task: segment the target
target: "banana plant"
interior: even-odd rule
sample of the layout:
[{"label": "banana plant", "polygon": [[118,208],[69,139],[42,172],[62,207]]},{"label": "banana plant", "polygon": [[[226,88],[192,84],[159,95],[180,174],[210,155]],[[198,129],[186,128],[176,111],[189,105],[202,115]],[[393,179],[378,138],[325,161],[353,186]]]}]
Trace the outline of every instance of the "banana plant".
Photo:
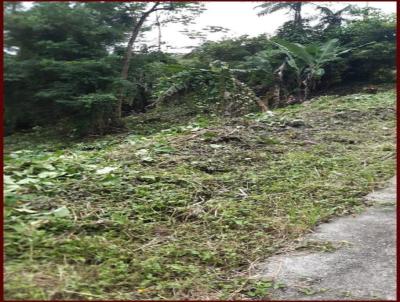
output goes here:
[{"label": "banana plant", "polygon": [[[282,52],[286,54],[286,62],[292,68],[296,76],[300,100],[304,100],[308,98],[310,92],[315,89],[317,83],[325,73],[324,67],[329,63],[339,60],[341,55],[345,54],[357,48],[365,46],[366,44],[353,48],[345,49],[340,46],[337,39],[332,39],[321,45],[311,44],[306,46],[298,43],[293,43],[281,40],[276,40],[272,43],[279,48]],[[304,97],[301,96],[301,87],[304,87]]]}]

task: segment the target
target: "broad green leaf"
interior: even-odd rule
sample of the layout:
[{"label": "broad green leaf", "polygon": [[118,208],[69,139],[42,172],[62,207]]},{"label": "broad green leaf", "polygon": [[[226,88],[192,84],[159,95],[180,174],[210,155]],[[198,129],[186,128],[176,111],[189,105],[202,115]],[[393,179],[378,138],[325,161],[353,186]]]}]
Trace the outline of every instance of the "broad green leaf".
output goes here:
[{"label": "broad green leaf", "polygon": [[9,193],[14,192],[21,188],[22,187],[17,184],[9,184],[5,186],[4,193]]},{"label": "broad green leaf", "polygon": [[4,184],[15,184],[15,181],[11,176],[5,175],[3,177]]},{"label": "broad green leaf", "polygon": [[12,225],[8,226],[13,229],[18,233],[22,234],[26,232],[29,228],[29,226],[25,224],[19,223],[21,224]]},{"label": "broad green leaf", "polygon": [[336,52],[337,47],[338,39],[331,39],[321,46],[321,53],[318,59],[319,64],[331,60],[337,56],[337,50]]},{"label": "broad green leaf", "polygon": [[96,174],[102,175],[107,174],[117,169],[116,167],[105,167],[96,171]]},{"label": "broad green leaf", "polygon": [[42,172],[38,174],[38,177],[41,178],[54,178],[60,175],[58,172],[55,172],[49,171],[47,172]]},{"label": "broad green leaf", "polygon": [[287,62],[289,66],[290,66],[296,70],[298,73],[300,70],[300,69],[297,65],[295,60],[292,58],[294,57],[288,56]]},{"label": "broad green leaf", "polygon": [[42,167],[48,170],[52,170],[51,171],[55,170],[55,167],[53,165],[49,164],[43,164]]},{"label": "broad green leaf", "polygon": [[5,197],[4,200],[6,202],[4,202],[6,206],[14,206],[20,199],[18,195],[12,194],[5,194],[4,197]]},{"label": "broad green leaf", "polygon": [[309,54],[304,46],[300,44],[296,43],[292,43],[282,40],[276,40],[279,42],[273,42],[273,43],[281,48],[283,47],[285,49],[292,55],[302,60],[306,63],[309,64],[313,64],[314,60],[313,56]]},{"label": "broad green leaf", "polygon": [[52,214],[57,217],[68,217],[70,216],[70,212],[66,206],[62,206],[62,207],[56,209],[52,211],[51,210],[51,215]]},{"label": "broad green leaf", "polygon": [[24,179],[23,179],[17,182],[17,184],[23,185],[24,184],[33,184],[39,182],[39,180],[38,179],[30,178],[29,177]]}]

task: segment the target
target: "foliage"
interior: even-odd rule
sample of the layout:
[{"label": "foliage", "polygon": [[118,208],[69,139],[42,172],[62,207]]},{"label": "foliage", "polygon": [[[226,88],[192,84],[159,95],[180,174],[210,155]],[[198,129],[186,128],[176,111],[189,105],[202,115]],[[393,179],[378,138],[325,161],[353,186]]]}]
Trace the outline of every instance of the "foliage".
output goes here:
[{"label": "foliage", "polygon": [[[324,63],[322,76],[315,75],[318,79],[311,85],[315,91],[351,82],[369,81],[376,82],[389,82],[394,80],[393,68],[395,64],[395,45],[394,36],[395,24],[391,18],[372,10],[366,19],[364,10],[358,13],[352,5],[337,11],[333,11],[326,7],[320,7],[325,13],[314,28],[308,24],[308,20],[302,19],[302,27],[294,26],[293,21],[288,22],[278,29],[276,36],[269,39],[264,36],[249,38],[245,36],[234,39],[226,39],[220,42],[206,42],[186,56],[191,67],[207,68],[208,64],[215,60],[225,61],[231,68],[239,68],[247,71],[235,76],[256,92],[259,97],[263,97],[266,92],[271,91],[276,84],[280,83],[275,73],[282,63],[283,57],[275,50],[272,41],[283,41],[301,44],[308,48],[318,47],[330,40],[337,39],[336,46],[345,49],[353,49],[353,51],[334,61]],[[287,67],[282,81],[286,91],[284,95],[299,93],[299,86],[305,86],[298,81],[304,81],[296,75],[295,69]],[[378,55],[378,51],[384,55]],[[362,45],[364,47],[356,49]],[[302,75],[306,77],[306,72]]]},{"label": "foliage", "polygon": [[352,5],[348,5],[341,9],[336,11],[333,11],[329,8],[325,6],[320,6],[318,5],[317,7],[323,15],[320,19],[319,26],[323,27],[325,31],[329,31],[340,27],[345,20],[346,22],[345,14],[352,10],[353,6]]},{"label": "foliage", "polygon": [[251,87],[257,91],[257,86],[270,86],[274,83],[273,68],[281,58],[278,52],[274,50],[263,50],[258,52],[253,55],[247,56],[243,62],[239,66],[243,69],[248,71],[239,75],[239,77],[244,79],[247,84]]},{"label": "foliage", "polygon": [[[30,127],[56,121],[60,118],[67,117],[79,114],[79,110],[88,110],[83,107],[78,107],[81,103],[77,100],[83,95],[109,90],[115,80],[115,71],[112,66],[112,60],[107,59],[103,60],[58,61],[48,59],[19,61],[12,57],[8,57],[5,62],[6,67],[5,88],[5,98],[6,115],[13,119],[6,124],[7,130],[12,131],[14,127],[21,128]],[[74,106],[65,106],[65,104],[76,102]],[[81,122],[82,114],[77,121]],[[86,131],[90,132],[94,130],[89,128]],[[26,108],[26,110],[21,110],[21,108]],[[76,121],[73,117],[72,121]]]},{"label": "foliage", "polygon": [[[365,46],[359,51],[354,52],[347,62],[348,70],[344,76],[344,80],[372,81],[381,82],[395,82],[395,76],[393,72],[395,64],[396,40],[396,18],[393,16],[385,16],[377,13],[365,18],[352,22],[342,30],[339,39],[347,46],[352,47],[373,41],[376,43]],[[381,74],[389,74],[388,78],[381,79]]]},{"label": "foliage", "polygon": [[126,111],[144,112],[150,104],[155,87],[161,77],[166,76],[170,76],[184,69],[184,67],[179,64],[176,59],[166,53],[156,52],[150,52],[148,53],[138,54],[133,57],[130,63],[130,69],[134,71],[129,74],[128,80],[131,86],[126,89],[127,93],[126,94],[125,105]]},{"label": "foliage", "polygon": [[22,60],[43,57],[56,60],[74,60],[84,58],[94,58],[103,56],[107,54],[106,46],[111,46],[122,38],[122,33],[101,20],[96,10],[91,10],[82,5],[73,7],[67,2],[57,2],[53,3],[37,2],[31,9],[12,14],[7,14],[5,19],[6,41],[6,47],[18,47],[18,58]]},{"label": "foliage", "polygon": [[91,93],[86,95],[81,95],[70,101],[61,101],[59,102],[75,109],[77,113],[74,119],[76,127],[74,131],[81,135],[85,135],[90,133],[103,134],[112,125],[111,122],[112,114],[117,100],[114,94]]},{"label": "foliage", "polygon": [[266,15],[282,10],[288,10],[289,13],[293,13],[294,18],[293,22],[296,26],[301,27],[303,24],[303,20],[301,14],[302,8],[309,3],[305,2],[265,2],[256,7],[262,8],[262,10],[257,14],[260,16]]},{"label": "foliage", "polygon": [[[362,196],[395,174],[395,90],[372,94],[321,97],[306,105],[292,106],[276,110],[274,116],[254,113],[241,118],[225,119],[186,115],[184,124],[174,125],[172,121],[182,122],[183,118],[176,115],[183,109],[175,106],[133,117],[129,133],[72,142],[58,136],[58,143],[43,136],[45,129],[32,133],[18,133],[5,138],[5,222],[4,239],[5,261],[5,299],[72,300],[95,299],[129,300],[182,299],[267,299],[271,289],[281,285],[249,279],[249,264],[283,250],[318,224],[335,216],[354,213],[364,207]],[[166,124],[159,128],[158,121]]]},{"label": "foliage", "polygon": [[192,51],[190,54],[186,55],[187,58],[195,58],[199,60],[198,66],[200,67],[207,68],[209,64],[216,60],[222,61],[228,63],[231,68],[235,68],[235,65],[239,64],[248,57],[253,55],[260,51],[265,50],[268,43],[268,39],[264,34],[257,37],[249,37],[245,35],[240,37],[231,39],[225,39],[219,42],[215,42],[209,41]]},{"label": "foliage", "polygon": [[[145,23],[151,15],[157,12],[156,16],[159,33],[159,42],[160,44],[161,27],[159,14],[168,14],[174,17],[168,21],[175,22],[181,20],[183,24],[189,23],[194,17],[202,12],[202,4],[198,2],[179,2],[181,3],[155,1],[157,2],[147,4],[149,3],[143,2],[137,2],[127,4],[129,12],[132,16],[132,28],[129,34],[129,38],[123,58],[121,73],[121,79],[124,81],[128,80],[131,59],[133,50],[136,42],[145,27]],[[124,102],[126,92],[123,88],[119,93],[116,105],[114,110],[113,121],[114,125],[119,127],[123,126],[122,121],[122,109]],[[183,13],[184,15],[177,17],[175,15]]]},{"label": "foliage", "polygon": [[[162,53],[146,54],[134,58],[130,63],[134,69],[126,79],[120,79],[121,55],[120,47],[116,46],[125,39],[125,33],[130,30],[138,15],[147,9],[148,4],[143,2],[133,3],[47,3],[37,2],[28,10],[14,10],[10,4],[5,16],[6,48],[9,52],[6,59],[6,132],[10,133],[17,129],[24,129],[61,120],[73,124],[80,124],[78,133],[85,134],[106,131],[105,126],[112,126],[108,120],[110,115],[99,114],[99,111],[110,110],[115,111],[116,105],[114,100],[102,109],[93,106],[89,109],[82,105],[81,99],[87,99],[87,95],[98,94],[96,95],[113,94],[119,100],[122,88],[128,92],[122,96],[126,101],[124,105],[125,111],[144,111],[152,92],[152,87],[157,78],[163,75],[153,62],[170,64],[177,63],[167,55]],[[202,11],[202,5],[198,3],[160,3],[156,10],[165,10],[166,22],[181,22],[186,24]],[[144,25],[140,30],[140,35],[149,28]],[[89,115],[88,110],[94,111]]]},{"label": "foliage", "polygon": [[[299,91],[304,84],[304,94],[301,98],[307,99],[311,91],[315,90],[317,82],[321,79],[325,72],[324,66],[329,63],[339,60],[341,56],[355,49],[345,49],[338,45],[339,39],[332,39],[321,45],[311,44],[306,46],[296,43],[291,43],[283,41],[273,42],[288,56],[286,61],[289,66],[295,70],[298,80],[298,87]],[[364,44],[356,48],[359,48],[365,46]],[[295,60],[296,57],[299,60]]]},{"label": "foliage", "polygon": [[[28,10],[16,2],[5,3],[5,35],[4,76],[5,96],[4,205],[5,299],[70,300],[96,299],[133,300],[180,299],[269,299],[270,290],[282,286],[272,281],[252,280],[249,265],[282,250],[320,223],[335,216],[353,213],[364,207],[363,196],[394,174],[395,91],[378,86],[378,93],[321,96],[308,102],[263,113],[256,112],[255,103],[270,98],[270,92],[286,90],[277,96],[278,101],[297,91],[302,99],[327,88],[347,84],[353,88],[356,81],[371,83],[392,81],[395,62],[395,18],[372,9],[347,8],[336,12],[320,7],[323,15],[313,27],[302,15],[303,2],[270,2],[262,4],[263,14],[285,9],[294,16],[271,36],[241,37],[214,42],[207,41],[186,55],[154,51],[154,46],[137,43],[152,27],[172,22],[189,25],[203,8],[201,3],[141,2],[35,2]],[[127,130],[114,133],[117,107]],[[149,23],[148,14],[158,12],[157,25]],[[209,26],[203,31],[222,32],[223,28]],[[130,35],[132,49],[123,47]],[[127,74],[121,77],[123,65]]]},{"label": "foliage", "polygon": [[309,20],[303,18],[301,28],[292,21],[288,21],[283,24],[277,31],[276,36],[277,37],[284,40],[295,43],[310,43],[318,41],[319,37],[318,31],[314,28],[309,25]]},{"label": "foliage", "polygon": [[161,78],[155,90],[156,103],[162,103],[169,99],[175,98],[186,93],[194,92],[193,98],[197,101],[199,106],[214,105],[217,110],[228,114],[234,114],[243,113],[243,110],[248,110],[257,98],[253,92],[243,83],[236,79],[234,72],[240,72],[243,70],[230,69],[226,63],[219,61],[215,61],[210,64],[209,69],[201,69],[193,68],[182,71],[170,77]]},{"label": "foliage", "polygon": [[[105,21],[98,8],[78,4],[74,6],[70,3],[47,3],[37,2],[31,9],[5,15],[6,42],[6,48],[15,50],[16,54],[6,54],[5,65],[5,95],[6,129],[8,133],[16,129],[27,128],[48,123],[54,123],[61,119],[65,122],[66,117],[73,122],[80,123],[85,115],[79,110],[88,111],[84,107],[80,108],[78,100],[74,107],[62,105],[68,102],[72,102],[88,94],[96,93],[101,94],[106,90],[109,94],[116,75],[115,65],[117,58],[108,54],[107,48],[113,45],[123,37],[123,33],[119,27],[110,27],[110,15]],[[97,127],[82,131],[88,133],[93,132]]]},{"label": "foliage", "polygon": [[[82,134],[104,133],[113,129],[109,114],[100,115],[100,111],[121,107],[121,116],[146,112],[157,97],[163,94],[185,94],[193,96],[193,102],[205,111],[223,111],[234,103],[231,111],[237,114],[254,109],[241,110],[248,100],[259,98],[284,105],[289,97],[302,91],[307,93],[353,82],[393,82],[395,78],[395,17],[383,14],[377,9],[347,6],[337,12],[325,6],[316,6],[323,13],[314,27],[302,15],[302,7],[310,4],[298,2],[288,3],[273,2],[260,4],[261,14],[268,14],[284,9],[295,17],[278,28],[275,36],[241,37],[214,42],[206,41],[187,55],[170,54],[152,50],[155,46],[134,44],[126,78],[120,76],[126,50],[122,43],[143,15],[150,10],[158,14],[159,25],[178,22],[186,26],[192,23],[194,18],[205,9],[199,3],[91,2],[84,3],[60,2],[50,3],[36,2],[29,10],[7,2],[5,8],[5,122],[6,134],[48,124],[65,124],[64,130],[73,129]],[[294,60],[288,60],[293,66],[285,65],[283,77],[279,77],[279,69],[287,55],[277,50],[275,43],[300,43],[313,57],[314,62],[307,62],[292,54]],[[331,61],[318,62],[318,49],[333,39],[337,40],[335,48],[354,49],[351,53]],[[98,103],[89,110],[81,101],[89,96],[110,96],[108,105]],[[138,29],[138,39],[155,26],[144,19],[144,23]],[[221,27],[207,26],[204,31],[216,32],[224,31]],[[224,62],[222,67],[210,67],[214,62]],[[280,88],[282,93],[271,97]],[[297,64],[298,70],[294,67],[293,61]]]}]

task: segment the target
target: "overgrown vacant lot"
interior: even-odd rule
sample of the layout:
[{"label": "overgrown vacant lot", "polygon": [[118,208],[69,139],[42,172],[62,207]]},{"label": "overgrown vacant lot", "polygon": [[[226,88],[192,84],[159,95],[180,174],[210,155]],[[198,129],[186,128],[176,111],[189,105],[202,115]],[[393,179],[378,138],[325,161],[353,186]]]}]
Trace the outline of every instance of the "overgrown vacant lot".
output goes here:
[{"label": "overgrown vacant lot", "polygon": [[149,299],[266,298],[269,288],[280,284],[248,280],[248,271],[252,264],[294,244],[294,240],[318,224],[335,216],[348,214],[360,210],[364,205],[362,197],[368,192],[384,183],[395,172],[395,91],[389,90],[375,95],[359,94],[320,97],[304,104],[274,111],[274,116],[253,114],[241,118],[221,119],[216,117],[196,116],[189,117],[179,108],[170,108],[171,114],[154,112],[128,119],[132,129],[127,133],[79,143],[64,141],[45,140],[42,134],[31,133],[14,135],[6,138],[5,163],[6,200],[5,225],[6,280],[5,278],[6,299]]}]

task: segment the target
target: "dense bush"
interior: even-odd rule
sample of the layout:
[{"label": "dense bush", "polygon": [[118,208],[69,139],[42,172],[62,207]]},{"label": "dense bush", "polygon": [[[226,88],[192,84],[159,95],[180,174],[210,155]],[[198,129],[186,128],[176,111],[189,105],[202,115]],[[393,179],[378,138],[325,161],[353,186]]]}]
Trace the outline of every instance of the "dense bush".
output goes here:
[{"label": "dense bush", "polygon": [[72,130],[80,135],[85,134],[96,133],[103,134],[111,126],[114,107],[117,99],[115,95],[111,94],[92,93],[84,95],[80,95],[71,101],[59,101],[75,110],[75,115],[73,120],[75,128]]},{"label": "dense bush", "polygon": [[[371,9],[356,9],[350,5],[342,10],[335,13],[326,8],[326,16],[322,17],[321,22],[312,28],[308,24],[308,20],[304,19],[301,27],[293,27],[293,21],[288,21],[279,28],[276,36],[269,39],[264,36],[254,38],[242,37],[238,39],[227,40],[217,43],[208,43],[198,48],[191,54],[192,58],[200,61],[209,62],[215,59],[225,61],[233,68],[247,69],[248,73],[243,73],[238,77],[242,80],[260,95],[271,89],[276,82],[277,78],[273,73],[282,63],[282,56],[275,51],[271,42],[278,38],[283,38],[287,41],[300,43],[306,46],[322,44],[327,41],[337,38],[340,46],[346,49],[360,48],[342,56],[333,62],[324,65],[324,73],[317,83],[316,89],[326,89],[334,86],[359,82],[370,82],[375,83],[395,81],[395,55],[396,51],[395,34],[396,25],[394,16],[383,15],[379,10]],[[294,73],[286,73],[284,80],[287,91],[286,96],[296,93],[296,82]],[[345,12],[352,17],[342,17]]]},{"label": "dense bush", "polygon": [[[11,131],[15,128],[27,128],[38,125],[57,122],[58,118],[70,116],[72,117],[83,107],[78,100],[81,96],[102,91],[109,91],[116,77],[116,73],[111,63],[104,60],[93,60],[85,59],[77,61],[57,61],[52,59],[30,60],[19,61],[9,57],[6,61],[5,94],[5,100],[6,116],[11,118],[6,119],[6,127],[7,131]],[[76,103],[71,107],[69,104]]]},{"label": "dense bush", "polygon": [[[107,49],[123,38],[122,32],[104,23],[99,16],[98,11],[79,4],[73,6],[68,3],[55,2],[57,3],[36,3],[31,9],[24,11],[19,10],[6,14],[5,22],[6,38],[6,49],[8,53],[5,58],[5,123],[6,133],[19,129],[30,128],[36,125],[52,124],[69,116],[71,122],[81,121],[77,113],[85,108],[81,106],[80,97],[88,94],[109,91],[118,74],[115,67],[119,60],[109,55]],[[74,106],[66,105],[75,102]],[[94,130],[89,128],[87,132]]]},{"label": "dense bush", "polygon": [[[6,4],[5,19],[5,45],[6,53],[4,58],[5,76],[5,129],[7,135],[16,130],[29,129],[37,125],[55,124],[61,121],[77,134],[102,133],[113,127],[113,110],[122,99],[122,115],[146,111],[159,98],[189,93],[203,103],[212,104],[230,102],[247,104],[246,96],[265,98],[278,88],[283,92],[278,95],[284,103],[289,96],[299,94],[299,78],[284,53],[277,49],[275,42],[281,40],[300,43],[304,49],[315,48],[335,38],[342,49],[353,49],[362,45],[367,45],[322,65],[323,72],[312,85],[315,92],[335,86],[357,82],[393,82],[395,78],[396,23],[395,17],[386,15],[375,9],[359,9],[349,6],[337,12],[318,5],[322,16],[315,26],[311,26],[308,20],[301,17],[298,4],[262,5],[269,12],[283,9],[294,14],[294,19],[284,23],[273,37],[262,35],[255,37],[246,36],[214,42],[208,41],[184,56],[149,50],[148,46],[136,50],[129,63],[129,72],[126,78],[120,77],[125,48],[121,44],[130,30],[133,20],[126,3],[69,3],[57,2],[51,3],[37,2],[31,9],[23,10],[21,5]],[[268,22],[268,18],[260,19],[260,25]],[[136,3],[137,9],[143,9],[144,4]],[[307,70],[300,70],[299,74],[307,75]],[[143,32],[150,29],[152,25],[144,28]]]},{"label": "dense bush", "polygon": [[209,65],[207,69],[189,68],[177,73],[172,76],[160,78],[154,93],[155,103],[159,104],[178,99],[185,94],[191,93],[191,97],[198,107],[212,107],[217,112],[233,115],[242,113],[252,107],[257,98],[253,91],[245,84],[240,81],[236,78],[235,72],[242,70],[231,69],[226,63],[216,60]]}]

